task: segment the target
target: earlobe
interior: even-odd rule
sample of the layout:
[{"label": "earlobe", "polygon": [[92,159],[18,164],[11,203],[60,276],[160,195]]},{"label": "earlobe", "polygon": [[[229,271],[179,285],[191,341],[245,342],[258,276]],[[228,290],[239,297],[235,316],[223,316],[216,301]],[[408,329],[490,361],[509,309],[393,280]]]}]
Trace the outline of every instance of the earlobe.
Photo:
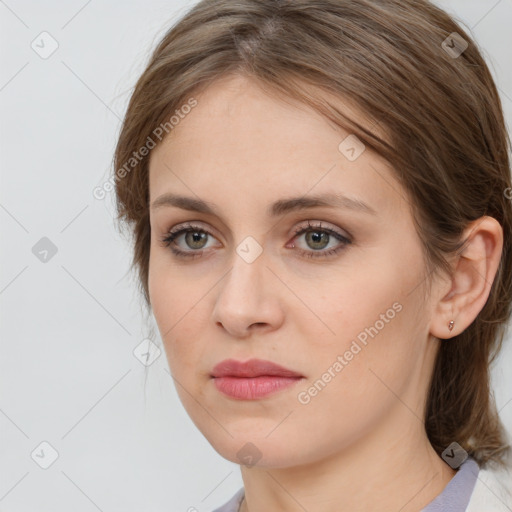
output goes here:
[{"label": "earlobe", "polygon": [[466,242],[463,249],[453,261],[453,274],[450,281],[452,286],[447,294],[440,291],[441,297],[436,305],[429,332],[438,339],[449,339],[459,334],[469,327],[483,308],[487,300],[500,262],[503,245],[503,229],[497,220],[486,215],[474,221],[464,230],[463,237]]}]

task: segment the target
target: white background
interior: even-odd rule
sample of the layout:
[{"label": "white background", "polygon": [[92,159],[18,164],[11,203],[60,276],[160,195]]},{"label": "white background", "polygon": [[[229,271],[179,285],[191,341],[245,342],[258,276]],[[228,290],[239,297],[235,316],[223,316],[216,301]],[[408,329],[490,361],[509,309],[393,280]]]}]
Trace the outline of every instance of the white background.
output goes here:
[{"label": "white background", "polygon": [[[242,485],[238,466],[221,458],[197,430],[180,404],[163,354],[150,366],[145,390],[145,368],[133,354],[134,349],[146,336],[154,336],[145,323],[133,279],[127,272],[131,258],[128,240],[119,235],[114,224],[113,194],[100,202],[91,193],[110,176],[113,150],[130,92],[146,62],[150,51],[169,26],[194,3],[174,0],[36,2],[20,0],[0,1],[1,44],[0,91],[1,119],[1,153],[0,218],[1,240],[0,283],[1,333],[0,390],[0,511],[155,512],[187,511],[189,507],[206,512],[227,501]],[[512,1],[459,0],[438,2],[463,22],[483,49],[500,89],[509,127],[512,123],[512,80],[511,39]],[[512,433],[512,353],[510,336],[493,375],[497,406],[508,431]],[[60,46],[47,60],[39,57],[30,45],[42,31],[48,31]],[[30,455],[45,440],[60,454],[48,469],[42,469]],[[42,237],[50,238],[58,252],[44,264],[31,251]]]}]

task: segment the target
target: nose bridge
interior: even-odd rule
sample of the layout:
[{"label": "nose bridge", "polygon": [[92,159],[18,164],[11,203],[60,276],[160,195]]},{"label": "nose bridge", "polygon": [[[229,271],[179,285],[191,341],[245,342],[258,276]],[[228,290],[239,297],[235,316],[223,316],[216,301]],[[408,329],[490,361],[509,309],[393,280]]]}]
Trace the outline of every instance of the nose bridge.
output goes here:
[{"label": "nose bridge", "polygon": [[248,236],[241,241],[235,248],[232,259],[232,266],[231,270],[226,277],[227,281],[222,292],[237,295],[241,298],[246,299],[257,296],[260,290],[260,286],[268,276],[264,274],[269,272],[266,266],[268,262],[264,254],[263,246],[252,236]]},{"label": "nose bridge", "polygon": [[215,321],[236,336],[244,336],[251,324],[270,324],[275,328],[280,322],[281,314],[276,299],[273,281],[275,277],[267,267],[269,261],[263,248],[253,237],[248,237],[238,244],[233,252],[231,269],[223,279],[216,298],[213,315]]}]

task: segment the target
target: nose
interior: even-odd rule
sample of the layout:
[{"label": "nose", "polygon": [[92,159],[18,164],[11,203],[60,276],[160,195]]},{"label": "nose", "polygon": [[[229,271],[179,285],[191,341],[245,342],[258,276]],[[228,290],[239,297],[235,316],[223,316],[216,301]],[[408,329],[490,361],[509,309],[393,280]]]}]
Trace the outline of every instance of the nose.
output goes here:
[{"label": "nose", "polygon": [[256,332],[261,333],[278,329],[283,321],[282,301],[279,299],[284,288],[282,284],[272,271],[267,266],[268,262],[263,253],[255,260],[249,263],[236,253],[234,254],[232,267],[220,281],[213,311],[213,319],[216,324],[227,331],[232,337],[243,339]]}]

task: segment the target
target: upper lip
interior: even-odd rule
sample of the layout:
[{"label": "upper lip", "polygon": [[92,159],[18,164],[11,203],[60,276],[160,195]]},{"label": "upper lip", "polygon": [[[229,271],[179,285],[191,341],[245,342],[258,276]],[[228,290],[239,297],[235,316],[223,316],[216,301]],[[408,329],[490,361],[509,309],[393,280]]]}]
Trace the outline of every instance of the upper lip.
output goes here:
[{"label": "upper lip", "polygon": [[262,376],[300,377],[303,375],[288,369],[269,361],[258,359],[253,359],[243,362],[232,359],[228,359],[221,362],[214,367],[212,373],[212,377],[224,377],[228,376],[235,377],[248,378]]}]

